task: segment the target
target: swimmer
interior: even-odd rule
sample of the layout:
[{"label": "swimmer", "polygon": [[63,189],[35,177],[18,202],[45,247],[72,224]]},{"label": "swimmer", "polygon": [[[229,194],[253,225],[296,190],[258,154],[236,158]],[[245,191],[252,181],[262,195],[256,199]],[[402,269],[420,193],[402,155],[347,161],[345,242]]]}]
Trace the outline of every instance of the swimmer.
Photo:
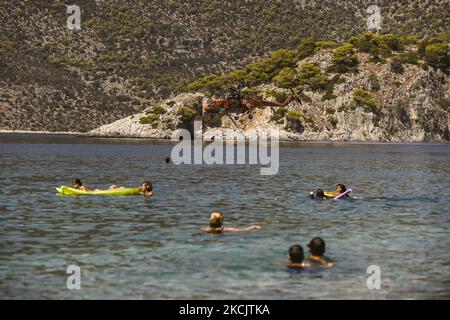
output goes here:
[{"label": "swimmer", "polygon": [[[327,194],[331,194],[337,196],[347,191],[346,187],[344,186],[346,185],[341,184],[337,184],[336,186],[336,190],[335,192],[329,191],[331,192],[326,192]],[[348,193],[346,196],[345,194],[345,197],[349,197]]]},{"label": "swimmer", "polygon": [[200,230],[205,231],[209,233],[221,233],[224,231],[247,231],[255,229],[261,229],[261,227],[259,226],[252,226],[245,228],[229,228],[231,227],[224,228],[223,225],[223,214],[220,212],[213,212],[212,214],[211,212],[209,227],[205,227]]},{"label": "swimmer", "polygon": [[324,191],[325,190],[319,189],[316,190],[310,194],[312,199],[326,199],[326,197]]},{"label": "swimmer", "polygon": [[156,194],[152,191],[153,189],[152,183],[148,180],[145,181],[143,181],[140,186],[141,190],[141,194],[147,197],[153,196]]},{"label": "swimmer", "polygon": [[75,189],[84,191],[88,191],[88,189],[82,185],[82,183],[80,179],[76,179],[72,181],[72,187]]},{"label": "swimmer", "polygon": [[305,260],[304,252],[303,248],[299,245],[293,245],[289,248],[288,253],[288,258],[290,262],[290,263],[287,268],[296,269],[305,269],[307,266],[304,260]]},{"label": "swimmer", "polygon": [[333,263],[329,261],[329,259],[325,257],[324,258],[325,248],[325,244],[324,240],[319,237],[314,237],[310,242],[307,246],[308,246],[310,255],[307,258],[308,263],[309,263],[313,266],[318,266],[326,268],[330,268],[333,267]]},{"label": "swimmer", "polygon": [[[147,180],[141,183],[139,188],[141,189],[141,194],[145,196],[146,197],[154,196],[156,194],[152,191],[153,189],[153,187],[151,181]],[[108,188],[111,189],[116,189],[125,188],[117,185],[112,185]]]}]

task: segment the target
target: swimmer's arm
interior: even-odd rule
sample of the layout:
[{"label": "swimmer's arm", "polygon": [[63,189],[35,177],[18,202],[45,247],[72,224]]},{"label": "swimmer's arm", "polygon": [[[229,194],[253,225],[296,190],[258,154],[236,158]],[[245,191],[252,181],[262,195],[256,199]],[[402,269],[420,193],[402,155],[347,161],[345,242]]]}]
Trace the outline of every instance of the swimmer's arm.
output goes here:
[{"label": "swimmer's arm", "polygon": [[332,268],[334,266],[333,262],[326,258],[321,260],[321,265],[326,268]]},{"label": "swimmer's arm", "polygon": [[254,229],[261,229],[261,227],[259,226],[249,226],[251,227],[243,228],[225,228],[222,230],[227,231],[248,231]]},{"label": "swimmer's arm", "polygon": [[210,227],[204,227],[200,229],[203,231],[210,232],[211,228],[210,230]]}]

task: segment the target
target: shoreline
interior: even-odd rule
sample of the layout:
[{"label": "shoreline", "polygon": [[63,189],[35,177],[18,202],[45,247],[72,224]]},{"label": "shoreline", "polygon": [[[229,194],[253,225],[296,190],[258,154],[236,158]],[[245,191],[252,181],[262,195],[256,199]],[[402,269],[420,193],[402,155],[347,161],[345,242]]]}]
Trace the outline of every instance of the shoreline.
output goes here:
[{"label": "shoreline", "polygon": [[[171,142],[171,139],[150,137],[130,136],[116,136],[96,135],[80,132],[62,132],[40,131],[14,130],[0,130],[0,134],[21,134],[30,135],[55,136],[60,135],[82,137],[100,139],[111,139],[124,140],[128,139],[139,140],[150,140]],[[450,141],[378,141],[357,141],[341,140],[343,141],[335,140],[280,140],[277,142],[284,144],[295,144],[299,143],[312,144],[370,144],[374,145],[379,144],[404,145],[449,145]],[[218,140],[220,139],[213,140],[205,139],[202,141],[207,142],[218,141],[227,142],[231,140]],[[244,142],[256,142],[256,140],[247,140]]]},{"label": "shoreline", "polygon": [[0,130],[0,134],[29,134],[34,135],[32,134],[49,135],[79,135],[86,136],[86,133],[80,132],[61,132],[43,131],[39,131],[19,130]]}]

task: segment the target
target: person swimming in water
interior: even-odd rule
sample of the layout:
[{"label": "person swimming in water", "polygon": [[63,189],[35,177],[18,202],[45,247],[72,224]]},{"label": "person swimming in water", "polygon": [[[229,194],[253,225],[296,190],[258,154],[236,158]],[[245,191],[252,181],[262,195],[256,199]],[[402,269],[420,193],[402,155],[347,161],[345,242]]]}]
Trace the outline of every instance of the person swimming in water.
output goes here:
[{"label": "person swimming in water", "polygon": [[288,268],[295,269],[303,269],[307,268],[307,264],[305,262],[304,250],[303,249],[300,245],[293,245],[289,248],[288,253],[288,258],[290,262],[288,266]]},{"label": "person swimming in water", "polygon": [[151,182],[148,180],[144,181],[143,181],[140,186],[141,190],[141,194],[147,197],[154,196],[155,194],[153,191],[153,187]]},{"label": "person swimming in water", "polygon": [[[344,184],[337,184],[334,192],[330,191],[326,192],[327,194],[331,194],[337,196],[347,191],[347,190]],[[345,197],[349,197],[348,193]]]},{"label": "person swimming in water", "polygon": [[220,212],[212,212],[210,218],[209,227],[205,227],[200,230],[205,231],[209,233],[221,233],[224,231],[247,231],[255,229],[261,229],[261,227],[256,225],[245,228],[236,228],[226,227],[228,228],[223,227],[223,219],[224,221],[223,214]]},{"label": "person swimming in water", "polygon": [[84,186],[83,185],[80,179],[77,178],[72,181],[72,187],[75,189],[84,191],[88,191],[88,189]]},{"label": "person swimming in water", "polygon": [[310,253],[306,260],[312,266],[317,266],[326,268],[330,268],[333,267],[333,263],[327,258],[324,256],[325,250],[325,243],[323,239],[319,237],[316,237],[311,240],[309,244],[307,245],[309,249],[309,253]]},{"label": "person swimming in water", "polygon": [[319,189],[315,190],[316,191],[310,193],[311,198],[314,199],[326,199],[326,197],[323,189]]},{"label": "person swimming in water", "polygon": [[[155,193],[153,191],[153,187],[151,181],[147,180],[145,180],[140,184],[141,194],[145,196],[146,197],[150,197],[155,195]],[[112,185],[108,188],[111,189],[116,189],[125,188],[117,185]]]}]

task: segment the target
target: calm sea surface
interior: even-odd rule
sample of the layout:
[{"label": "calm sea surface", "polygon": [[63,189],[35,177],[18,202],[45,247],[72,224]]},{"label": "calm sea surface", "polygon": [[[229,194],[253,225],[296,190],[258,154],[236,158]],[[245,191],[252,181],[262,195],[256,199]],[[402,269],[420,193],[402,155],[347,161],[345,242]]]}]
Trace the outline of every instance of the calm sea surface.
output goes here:
[{"label": "calm sea surface", "polygon": [[[173,148],[171,143],[146,140],[101,139],[67,136],[0,134],[0,298],[77,299],[89,298],[110,299],[345,299],[450,298],[450,145],[414,144],[328,144],[294,143],[280,147],[280,168],[278,176],[261,176],[258,165],[178,165],[164,163]],[[326,242],[327,255],[335,261],[335,268],[329,270],[293,273],[286,270],[287,250],[292,243],[305,246],[314,236],[321,236]],[[150,199],[140,197],[103,197],[99,196],[63,197],[56,195],[55,187],[68,184],[78,176],[90,188],[105,188],[112,184],[136,186],[145,178],[152,179],[156,196]],[[225,226],[242,227],[257,224],[263,228],[257,231],[216,235],[201,233],[200,228],[208,225],[209,215],[214,209],[224,212]],[[351,201],[313,201],[308,198],[309,191],[316,188],[333,189],[336,183],[343,183],[354,190]],[[66,269],[70,264],[81,267],[81,290],[68,290]],[[379,266],[381,273],[381,290],[369,290],[366,284],[369,265]]]}]

